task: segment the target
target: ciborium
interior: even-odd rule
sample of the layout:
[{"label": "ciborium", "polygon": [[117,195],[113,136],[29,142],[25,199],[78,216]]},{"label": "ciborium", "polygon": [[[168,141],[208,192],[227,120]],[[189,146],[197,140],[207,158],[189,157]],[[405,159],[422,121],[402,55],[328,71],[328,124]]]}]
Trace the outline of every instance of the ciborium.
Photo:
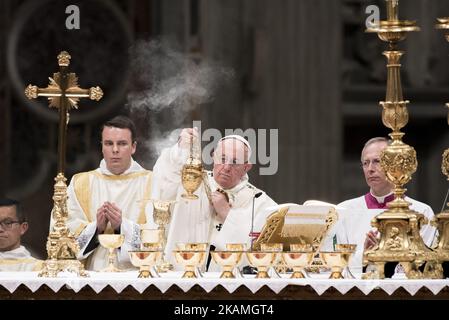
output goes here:
[{"label": "ciborium", "polygon": [[235,267],[239,264],[241,260],[243,255],[243,251],[210,251],[211,255],[213,259],[216,263],[222,267],[223,271],[219,278],[235,278],[233,271],[234,271]]},{"label": "ciborium", "polygon": [[255,251],[250,252],[246,252],[247,258],[251,266],[256,267],[258,272],[257,273],[256,278],[270,278],[268,272],[269,268],[273,265],[278,257],[278,252],[270,251],[272,252]]},{"label": "ciborium", "polygon": [[157,264],[160,259],[162,255],[162,250],[141,250],[137,251],[129,251],[130,261],[134,266],[139,268],[139,273],[138,278],[149,278],[153,277],[151,273],[151,268]]},{"label": "ciborium", "polygon": [[350,259],[354,251],[337,251],[329,252],[321,251],[320,256],[323,261],[331,270],[330,279],[340,279],[344,278],[342,273],[344,269],[348,266]]},{"label": "ciborium", "polygon": [[122,245],[124,241],[124,235],[114,234],[101,234],[97,236],[100,243],[104,248],[108,249],[108,266],[100,272],[121,272],[121,270],[115,266],[117,257],[116,253],[116,249]]},{"label": "ciborium", "polygon": [[171,214],[170,207],[176,201],[166,200],[158,200],[152,199],[151,201],[153,204],[153,218],[154,222],[158,225],[158,229],[161,237],[160,242],[164,250],[162,257],[159,263],[156,268],[158,272],[166,272],[173,269],[173,265],[169,263],[166,259],[165,254],[165,247],[167,242],[166,227],[170,222],[171,218]]},{"label": "ciborium", "polygon": [[[436,258],[433,253],[424,243],[419,232],[422,225],[427,223],[424,215],[410,209],[410,203],[405,200],[405,190],[404,185],[410,181],[413,174],[417,169],[417,159],[415,149],[402,141],[404,134],[400,130],[408,124],[409,117],[407,107],[408,101],[403,98],[400,70],[400,60],[404,52],[397,49],[398,43],[406,38],[409,32],[420,31],[415,21],[399,20],[399,0],[386,0],[387,10],[387,19],[372,25],[366,32],[377,33],[380,39],[388,43],[388,50],[382,53],[387,57],[387,81],[386,100],[379,103],[382,108],[382,120],[384,125],[392,130],[390,136],[393,142],[381,152],[380,165],[387,178],[394,186],[393,190],[395,198],[392,202],[388,203],[388,210],[375,217],[371,222],[372,226],[377,228],[380,233],[380,240],[378,246],[364,252],[364,264],[370,263],[376,265],[378,271],[373,273],[374,277],[385,278],[384,267],[386,262],[397,262],[405,266],[407,278],[422,278],[423,274],[418,268],[427,261],[432,261]],[[329,260],[336,261],[338,254],[333,255],[329,253],[322,256],[327,256]],[[429,272],[426,276],[436,277]]]},{"label": "ciborium", "polygon": [[201,250],[187,250],[177,249],[173,251],[176,261],[180,264],[184,266],[185,271],[182,277],[185,278],[197,278],[196,271],[200,265],[204,264],[206,257],[206,251]]},{"label": "ciborium", "polygon": [[293,274],[292,272],[291,278],[305,278],[304,269],[309,266],[312,262],[315,254],[312,245],[308,244],[290,244],[290,252],[282,252],[282,259],[284,263],[288,268],[293,269]]}]

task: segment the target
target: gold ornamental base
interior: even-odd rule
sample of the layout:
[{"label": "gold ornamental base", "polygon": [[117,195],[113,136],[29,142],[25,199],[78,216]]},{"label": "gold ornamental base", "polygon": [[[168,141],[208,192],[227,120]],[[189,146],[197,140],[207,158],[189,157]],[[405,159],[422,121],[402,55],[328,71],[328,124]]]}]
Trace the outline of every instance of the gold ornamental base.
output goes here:
[{"label": "gold ornamental base", "polygon": [[49,260],[44,261],[42,269],[38,275],[40,277],[57,277],[58,273],[63,272],[71,272],[76,274],[81,277],[88,277],[88,275],[84,268],[83,264],[78,260],[69,259],[65,260],[47,259]]},{"label": "gold ornamental base", "polygon": [[[421,224],[425,222],[425,216],[412,210],[403,210],[393,209],[384,212],[374,218],[373,226],[377,227],[381,235],[379,245],[370,250],[365,251],[363,265],[372,264],[376,266],[376,271],[366,274],[363,278],[372,279],[384,279],[385,275],[384,271],[385,263],[390,262],[397,262],[404,268],[405,274],[408,279],[442,279],[442,269],[435,252],[427,247],[424,243],[419,232]],[[424,270],[421,269],[424,264]]]}]

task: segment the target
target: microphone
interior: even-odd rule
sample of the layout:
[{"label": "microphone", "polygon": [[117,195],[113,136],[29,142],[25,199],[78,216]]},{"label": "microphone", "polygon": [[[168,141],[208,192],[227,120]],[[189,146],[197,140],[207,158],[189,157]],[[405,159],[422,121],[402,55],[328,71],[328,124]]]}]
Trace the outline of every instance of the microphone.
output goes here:
[{"label": "microphone", "polygon": [[251,230],[250,234],[251,238],[251,251],[253,251],[254,233],[254,225],[255,203],[255,199],[261,196],[262,194],[262,192],[257,192],[259,193],[255,193],[252,200],[252,208],[251,225]]}]

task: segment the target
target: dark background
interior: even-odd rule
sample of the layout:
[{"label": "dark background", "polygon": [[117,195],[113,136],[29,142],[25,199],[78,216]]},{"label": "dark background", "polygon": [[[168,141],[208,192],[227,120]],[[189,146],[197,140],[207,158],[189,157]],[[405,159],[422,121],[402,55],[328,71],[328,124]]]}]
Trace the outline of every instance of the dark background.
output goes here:
[{"label": "dark background", "polygon": [[[279,167],[276,175],[259,176],[255,167],[250,180],[280,202],[302,202],[308,199],[318,199],[336,203],[362,194],[367,191],[359,163],[362,144],[372,136],[385,136],[390,132],[382,125],[379,101],[384,99],[386,78],[385,58],[380,54],[386,47],[375,35],[365,33],[366,5],[377,4],[385,14],[384,1],[340,0],[140,0],[120,1],[0,0],[0,194],[22,200],[28,213],[31,227],[24,241],[38,256],[44,257],[57,157],[57,112],[48,108],[44,98],[28,102],[22,91],[30,83],[45,88],[52,73],[57,71],[56,56],[63,49],[72,55],[71,69],[79,76],[79,86],[86,88],[97,85],[103,88],[106,96],[99,102],[81,100],[79,109],[71,112],[67,146],[67,179],[77,172],[97,168],[100,159],[99,128],[102,122],[119,113],[130,114],[137,123],[140,137],[136,159],[150,170],[159,152],[144,141],[156,141],[163,132],[188,125],[193,120],[202,120],[202,128],[279,129]],[[440,212],[447,189],[447,182],[441,172],[441,154],[449,145],[449,135],[444,104],[449,101],[449,45],[434,27],[437,17],[449,16],[449,2],[445,0],[401,0],[400,18],[417,20],[422,30],[409,36],[400,46],[407,52],[402,61],[402,77],[405,98],[411,101],[409,123],[405,128],[405,141],[416,148],[419,166],[408,188],[408,195],[428,203],[436,212]],[[133,49],[138,42],[152,40],[170,43],[174,50],[197,62],[213,61],[227,70],[233,70],[233,76],[217,84],[210,99],[195,103],[179,118],[179,109],[172,108],[159,112],[152,110],[130,110],[128,95],[148,87],[144,75],[163,75],[168,65],[156,65],[142,55],[137,66]],[[67,5],[77,5],[80,9],[80,30],[68,30],[65,26]]]}]

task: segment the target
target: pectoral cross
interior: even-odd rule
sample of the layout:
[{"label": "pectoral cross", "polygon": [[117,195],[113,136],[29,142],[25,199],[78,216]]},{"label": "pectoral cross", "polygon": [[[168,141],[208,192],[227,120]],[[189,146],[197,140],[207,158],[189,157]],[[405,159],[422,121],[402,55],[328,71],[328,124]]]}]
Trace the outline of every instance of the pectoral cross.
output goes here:
[{"label": "pectoral cross", "polygon": [[97,101],[102,98],[103,92],[99,86],[88,89],[83,89],[78,86],[78,79],[75,73],[69,73],[68,68],[71,57],[68,52],[63,51],[56,57],[58,58],[59,72],[53,74],[53,77],[49,77],[49,85],[45,88],[40,88],[30,84],[25,90],[25,94],[30,100],[41,96],[48,97],[50,108],[57,108],[59,111],[59,125],[58,148],[58,173],[64,173],[65,167],[65,160],[66,138],[67,126],[69,119],[69,111],[74,108],[78,109],[78,101],[82,98],[86,97]]},{"label": "pectoral cross", "polygon": [[70,109],[77,108],[79,99],[84,97],[88,97],[92,100],[100,100],[104,94],[98,86],[87,89],[78,88],[78,80],[76,74],[67,72],[71,57],[68,52],[62,51],[58,56],[59,72],[53,74],[53,77],[49,77],[49,85],[45,88],[40,88],[36,86],[30,85],[25,89],[25,94],[30,100],[40,96],[47,97],[49,101],[49,107],[58,109],[59,115],[58,156],[58,169],[54,187],[52,215],[54,223],[47,240],[47,249],[48,257],[44,264],[39,276],[52,277],[56,277],[59,272],[68,271],[74,272],[81,276],[87,276],[82,263],[76,259],[79,250],[79,246],[74,236],[67,226],[66,220],[68,216],[67,201],[67,188],[66,179],[64,175],[65,166],[66,136]]}]

